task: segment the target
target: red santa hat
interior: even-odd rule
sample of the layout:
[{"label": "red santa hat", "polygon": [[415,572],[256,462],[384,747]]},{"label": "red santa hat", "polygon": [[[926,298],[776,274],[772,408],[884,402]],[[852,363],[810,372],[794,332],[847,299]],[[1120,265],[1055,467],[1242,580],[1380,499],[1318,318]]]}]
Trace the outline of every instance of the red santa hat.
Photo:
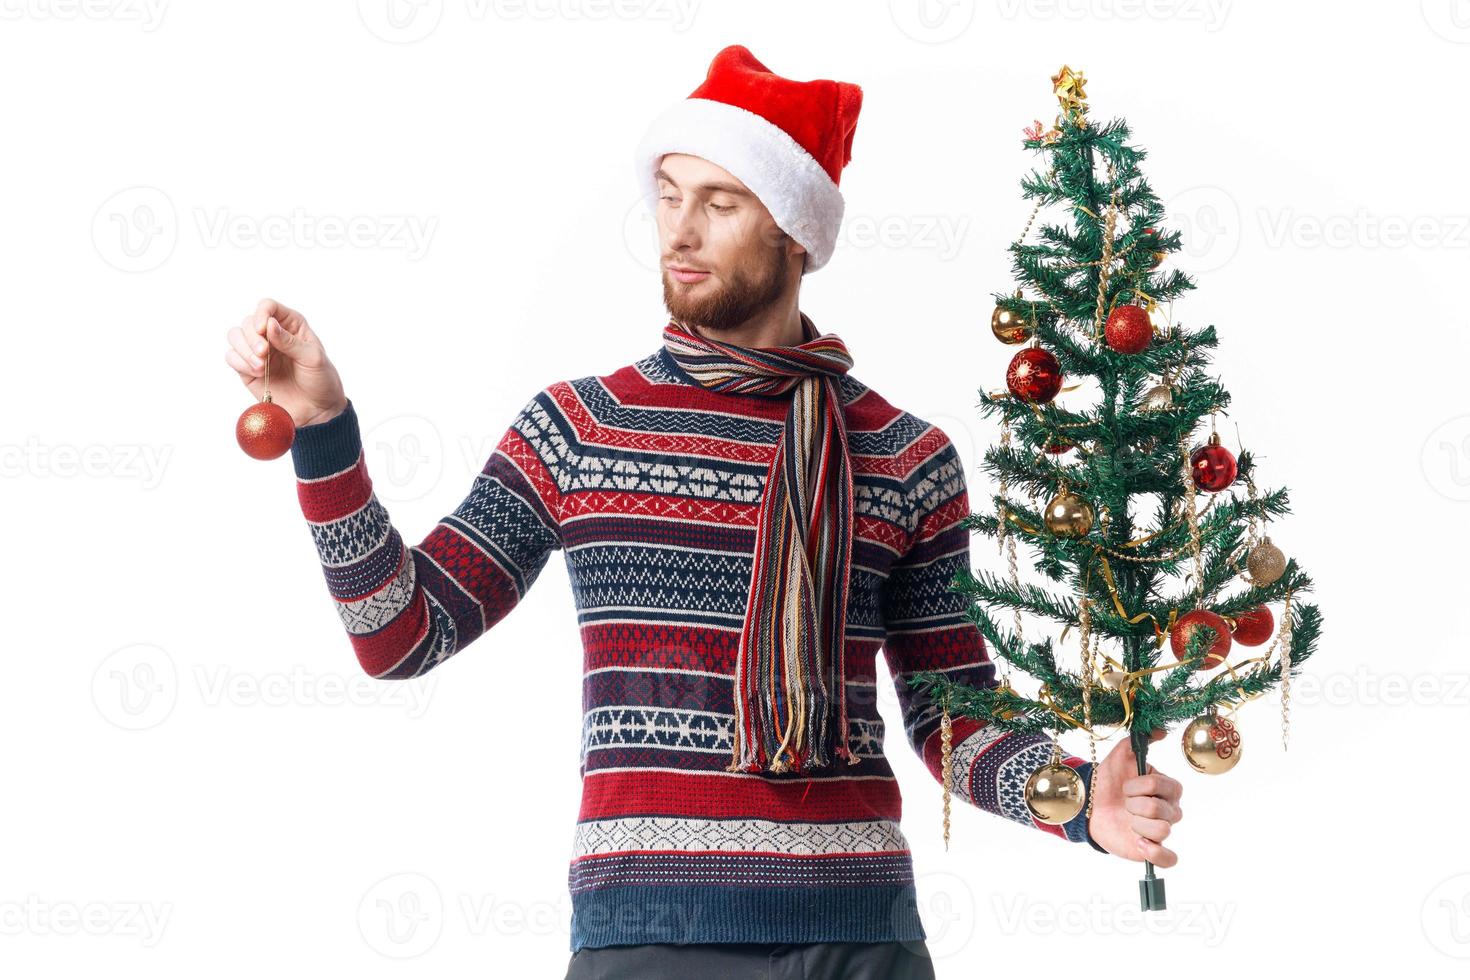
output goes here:
[{"label": "red santa hat", "polygon": [[654,120],[636,148],[638,188],[652,211],[658,207],[657,183],[654,174],[664,153],[687,153],[708,160],[735,176],[759,198],[779,227],[808,251],[804,274],[823,267],[832,255],[844,210],[844,201],[838,187],[842,169],[851,158],[852,142],[863,94],[859,85],[825,79],[798,82],[772,73],[742,45],[730,45],[715,55],[704,81],[686,98],[670,106]]}]

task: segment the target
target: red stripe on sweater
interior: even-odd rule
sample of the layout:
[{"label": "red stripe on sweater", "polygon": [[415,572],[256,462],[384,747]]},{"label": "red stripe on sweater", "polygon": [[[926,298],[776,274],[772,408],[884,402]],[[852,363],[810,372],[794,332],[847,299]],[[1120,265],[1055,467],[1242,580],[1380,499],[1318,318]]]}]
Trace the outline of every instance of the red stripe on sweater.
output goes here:
[{"label": "red stripe on sweater", "polygon": [[721,819],[746,817],[770,820],[816,822],[829,821],[900,820],[902,806],[898,783],[893,779],[771,779],[762,777],[684,772],[592,771],[585,774],[579,820],[607,819],[633,815],[652,815]]},{"label": "red stripe on sweater", "polygon": [[[649,433],[605,426],[592,415],[569,384],[560,383],[547,389],[580,441],[619,448],[645,448],[649,439]],[[697,434],[659,432],[659,452],[715,457],[721,460],[769,466],[775,452],[775,445],[760,445]],[[948,437],[938,427],[932,427],[894,456],[852,455],[854,471],[902,479],[942,447]],[[901,414],[899,410],[870,393],[845,407],[844,414],[850,437],[856,433],[879,430]],[[656,407],[666,410],[672,407],[694,407],[697,397],[670,399],[670,385],[654,389],[638,380],[638,384],[608,386],[622,404]],[[776,422],[784,421],[787,411],[786,401],[752,397],[753,405],[742,416]],[[671,393],[680,395],[692,389],[680,384]]]},{"label": "red stripe on sweater", "polygon": [[358,510],[368,502],[372,493],[372,484],[366,469],[363,455],[360,451],[356,465],[331,477],[309,482],[297,481],[297,496],[305,518],[314,523],[324,523],[340,519]]}]

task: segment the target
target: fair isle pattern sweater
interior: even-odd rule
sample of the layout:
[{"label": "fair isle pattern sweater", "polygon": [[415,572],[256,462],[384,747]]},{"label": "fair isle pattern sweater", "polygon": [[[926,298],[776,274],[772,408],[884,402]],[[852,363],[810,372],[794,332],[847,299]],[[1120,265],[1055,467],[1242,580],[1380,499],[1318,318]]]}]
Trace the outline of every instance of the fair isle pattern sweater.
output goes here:
[{"label": "fair isle pattern sweater", "polygon": [[[573,591],[583,646],[582,798],[570,857],[571,948],[641,943],[879,941],[922,939],[910,847],[900,827],[901,803],[876,702],[879,648],[901,709],[907,743],[940,780],[939,712],[905,677],[918,670],[941,670],[974,686],[999,683],[982,637],[950,583],[969,560],[968,501],[963,464],[943,430],[893,406],[849,373],[840,382],[854,476],[854,538],[846,652],[850,731],[861,761],[826,774],[731,772],[734,667],[752,569],[756,514],[791,395],[721,394],[698,385],[662,348],[610,374],[554,383],[535,394],[511,422],[463,501],[417,545],[407,546],[372,490],[353,405],[334,419],[298,429],[292,449],[298,492],[335,606],[362,669],[378,679],[413,678],[442,664],[504,618],[532,586],[553,550],[562,550]],[[989,813],[1101,850],[1087,833],[1085,812],[1061,827],[1034,822],[1022,798],[1026,778],[1050,756],[1046,736],[1006,734],[977,720],[953,719],[954,795]],[[1087,784],[1092,764],[1066,754]]]}]

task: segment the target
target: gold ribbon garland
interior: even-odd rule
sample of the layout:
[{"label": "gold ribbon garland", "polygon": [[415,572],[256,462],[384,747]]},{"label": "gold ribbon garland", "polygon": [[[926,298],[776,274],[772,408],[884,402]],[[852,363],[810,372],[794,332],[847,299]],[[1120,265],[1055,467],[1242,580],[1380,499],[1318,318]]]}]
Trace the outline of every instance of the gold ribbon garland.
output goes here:
[{"label": "gold ribbon garland", "polygon": [[[1119,594],[1105,546],[1094,543],[1092,547],[1114,608],[1120,620],[1132,624],[1151,619],[1155,635],[1155,649],[1161,648],[1177,621],[1180,611],[1176,608],[1170,609],[1166,622],[1161,623],[1153,613],[1146,611],[1133,615],[1129,614]],[[1118,690],[1123,709],[1123,718],[1119,725],[1120,730],[1128,727],[1132,719],[1134,693],[1142,677],[1160,671],[1179,668],[1179,664],[1165,664],[1133,671],[1126,670],[1124,666],[1104,653],[1099,653],[1108,665],[1124,676]],[[1096,734],[1094,727],[1078,719],[1058,705],[1048,685],[1042,684],[1037,700],[1057,717],[1092,735]],[[1265,655],[1226,665],[1225,672],[1231,676],[1242,699],[1230,708],[1231,715],[1238,705],[1260,696],[1260,692],[1248,696],[1244,691],[1237,671],[1252,664],[1269,662],[1272,651],[1268,650]],[[1021,520],[1007,510],[1005,516],[1007,520],[1029,534],[1038,535],[1041,530]],[[1137,547],[1163,533],[1162,528],[1142,537],[1124,543],[1117,548]],[[1091,563],[1084,574],[1084,594],[1090,583]],[[1069,623],[1062,632],[1058,642],[1063,642],[1071,628]],[[1202,514],[1215,502],[1211,499]]]},{"label": "gold ribbon garland", "polygon": [[[1106,554],[1111,550],[1102,544],[1092,543],[1095,558],[1100,566],[1109,596],[1120,619],[1132,625],[1147,618],[1154,622],[1156,648],[1161,647],[1168,632],[1173,626],[1178,616],[1178,609],[1170,609],[1167,623],[1163,624],[1151,613],[1146,611],[1130,616],[1117,590],[1116,582]],[[1040,530],[1026,523],[1007,511],[1005,518],[1028,534],[1039,535]],[[1162,528],[1147,535],[1116,546],[1120,548],[1136,547],[1163,533],[1166,529]],[[1084,579],[1084,590],[1090,584],[1091,564],[1088,565]],[[1060,637],[1064,640],[1071,627],[1069,623]],[[1145,561],[1150,559],[1128,559]]]}]

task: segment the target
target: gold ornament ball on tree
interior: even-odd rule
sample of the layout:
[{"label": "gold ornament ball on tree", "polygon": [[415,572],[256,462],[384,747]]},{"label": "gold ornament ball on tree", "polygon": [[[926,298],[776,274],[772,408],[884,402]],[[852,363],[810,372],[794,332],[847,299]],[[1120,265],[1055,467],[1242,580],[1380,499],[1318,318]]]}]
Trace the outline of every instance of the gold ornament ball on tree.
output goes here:
[{"label": "gold ornament ball on tree", "polygon": [[1033,771],[1025,786],[1024,797],[1031,815],[1040,822],[1054,825],[1063,824],[1077,816],[1085,804],[1085,789],[1082,779],[1076,771],[1059,762],[1050,762]]},{"label": "gold ornament ball on tree", "polygon": [[997,340],[1009,345],[1021,344],[1030,339],[1033,332],[1031,324],[1023,317],[997,304],[992,315],[992,331]]},{"label": "gold ornament ball on tree", "polygon": [[1044,522],[1048,530],[1058,537],[1073,538],[1085,536],[1091,529],[1094,518],[1092,508],[1084,498],[1064,487],[1046,506],[1044,513]]},{"label": "gold ornament ball on tree", "polygon": [[1173,396],[1171,387],[1167,384],[1159,384],[1149,389],[1141,396],[1138,406],[1138,412],[1153,412],[1166,411],[1173,408]]},{"label": "gold ornament ball on tree", "polygon": [[1230,720],[1212,713],[1193,719],[1183,732],[1183,753],[1188,763],[1198,772],[1206,774],[1222,774],[1233,768],[1239,760],[1241,752],[1241,738],[1238,730]]},{"label": "gold ornament ball on tree", "polygon": [[1285,571],[1286,561],[1284,554],[1266,537],[1249,551],[1247,558],[1247,567],[1252,584],[1262,587],[1267,586],[1277,581]]}]

